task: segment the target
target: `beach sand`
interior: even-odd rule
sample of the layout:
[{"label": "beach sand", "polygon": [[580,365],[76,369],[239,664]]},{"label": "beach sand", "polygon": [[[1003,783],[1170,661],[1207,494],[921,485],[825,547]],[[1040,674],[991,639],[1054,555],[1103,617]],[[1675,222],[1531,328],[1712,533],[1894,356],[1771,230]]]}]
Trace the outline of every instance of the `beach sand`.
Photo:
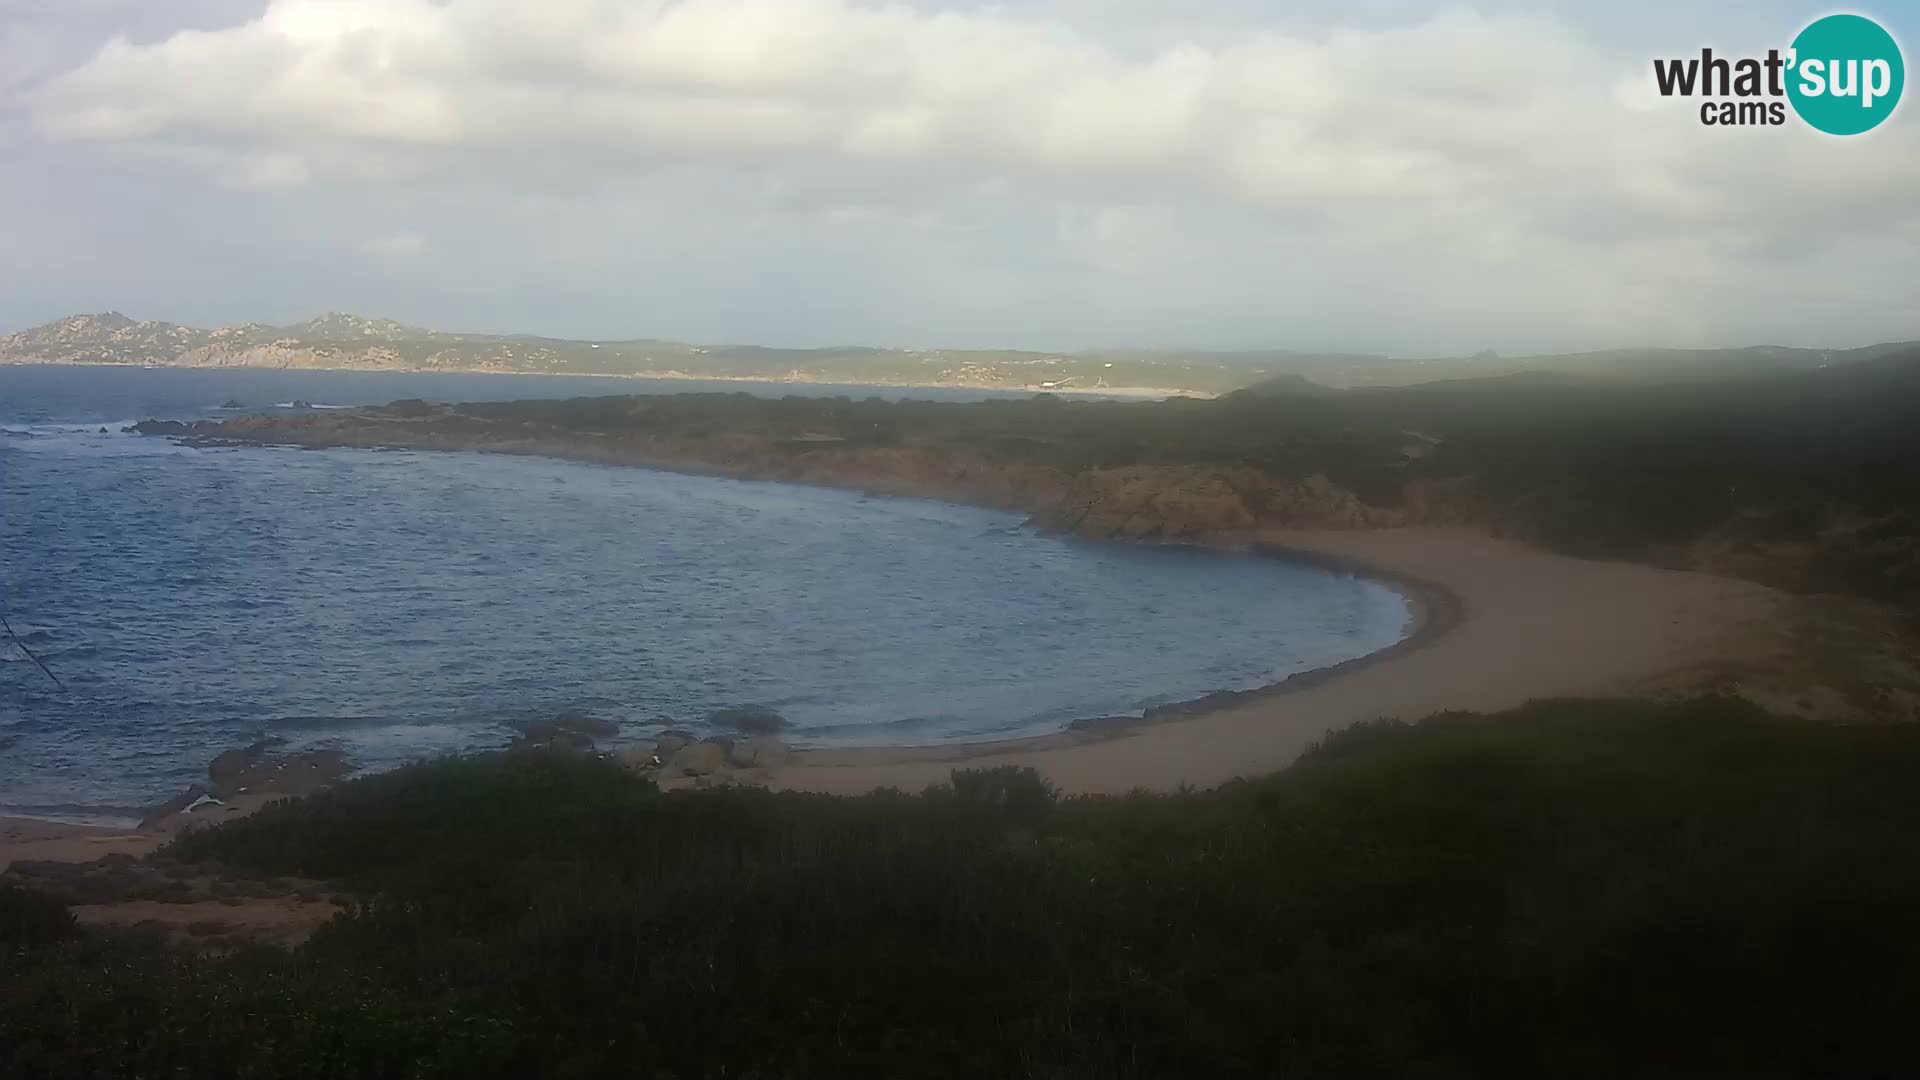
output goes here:
[{"label": "beach sand", "polygon": [[1785,647],[1776,616],[1786,598],[1765,586],[1702,574],[1564,557],[1468,530],[1384,529],[1367,531],[1268,531],[1248,539],[1438,587],[1457,607],[1457,618],[1395,654],[1292,688],[1251,696],[1205,712],[1095,735],[1071,735],[996,748],[949,750],[880,749],[808,752],[765,777],[772,788],[853,794],[891,785],[911,792],[945,780],[952,767],[1030,766],[1067,793],[1113,793],[1211,786],[1284,768],[1329,731],[1385,716],[1411,721],[1444,710],[1501,710],[1546,697],[1607,696],[1728,689],[1739,673],[1754,670]]},{"label": "beach sand", "polygon": [[221,806],[204,808],[189,815],[174,813],[162,816],[144,828],[113,828],[34,819],[0,817],[0,872],[4,872],[14,861],[86,862],[116,854],[143,856],[158,850],[184,828],[198,827],[224,819],[241,817],[288,794],[274,791],[258,791],[231,796]]},{"label": "beach sand", "polygon": [[[1211,786],[1284,768],[1329,731],[1384,716],[1413,720],[1444,710],[1501,710],[1543,697],[1627,695],[1729,689],[1742,673],[1763,669],[1787,647],[1778,611],[1788,598],[1761,585],[1696,573],[1564,557],[1469,530],[1386,529],[1365,531],[1269,531],[1236,539],[1289,549],[1309,558],[1372,570],[1403,585],[1432,621],[1404,646],[1321,677],[1230,700],[1206,711],[1104,731],[957,748],[887,748],[799,752],[788,767],[737,776],[778,789],[851,794],[888,786],[914,791],[945,781],[954,767],[1031,766],[1067,793],[1115,793]],[[118,852],[146,854],[168,839],[178,820],[148,830],[107,829],[0,818],[0,869],[14,859],[87,860]]]}]

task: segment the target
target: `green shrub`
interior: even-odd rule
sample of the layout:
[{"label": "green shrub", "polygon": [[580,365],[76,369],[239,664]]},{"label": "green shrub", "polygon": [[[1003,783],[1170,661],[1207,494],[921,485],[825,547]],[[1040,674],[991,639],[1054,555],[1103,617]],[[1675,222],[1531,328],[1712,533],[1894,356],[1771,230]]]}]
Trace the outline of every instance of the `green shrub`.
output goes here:
[{"label": "green shrub", "polygon": [[1026,770],[969,770],[925,794],[843,798],[724,789],[668,795],[600,761],[557,755],[505,755],[418,765],[181,839],[175,855],[343,880],[367,898],[296,951],[205,957],[92,938],[23,947],[0,987],[0,1075],[65,1076],[1171,1076],[1813,1076],[1910,1075],[1920,1068],[1909,1025],[1920,996],[1920,854],[1920,727],[1825,728],[1780,721],[1736,700],[1677,703],[1551,701],[1504,713],[1363,725],[1330,737],[1287,772],[1202,793],[1063,800]]},{"label": "green shrub", "polygon": [[16,882],[0,880],[0,946],[23,946],[40,945],[64,939],[74,933],[75,921],[65,904],[56,898],[37,891]]},{"label": "green shrub", "polygon": [[1009,821],[1020,824],[1033,824],[1045,817],[1056,801],[1057,791],[1031,768],[1003,766],[987,769],[954,769],[950,779],[952,795],[960,804],[987,808],[1005,815]]}]

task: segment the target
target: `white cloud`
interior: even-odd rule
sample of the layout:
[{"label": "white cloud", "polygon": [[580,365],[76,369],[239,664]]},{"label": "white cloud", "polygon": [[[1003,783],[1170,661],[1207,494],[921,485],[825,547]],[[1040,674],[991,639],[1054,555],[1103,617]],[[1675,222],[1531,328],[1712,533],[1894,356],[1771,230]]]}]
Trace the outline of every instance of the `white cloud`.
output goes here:
[{"label": "white cloud", "polygon": [[[1752,337],[1742,325],[1787,326],[1797,275],[1893,264],[1920,275],[1920,258],[1887,258],[1879,249],[1920,222],[1907,178],[1920,174],[1920,143],[1907,116],[1867,139],[1828,140],[1801,129],[1703,129],[1687,104],[1657,99],[1647,56],[1613,51],[1584,28],[1550,18],[1452,13],[1405,18],[1396,5],[1369,5],[1362,26],[1302,28],[1236,9],[1231,34],[1163,19],[1103,30],[1084,3],[938,9],[824,0],[275,0],[252,22],[135,43],[120,38],[33,92],[33,119],[45,137],[68,146],[156,148],[235,187],[336,189],[340,198],[376,201],[397,184],[489,190],[497,202],[564,196],[566,211],[606,217],[630,199],[681,199],[666,229],[697,246],[700,220],[750,204],[787,245],[825,225],[928,254],[925,235],[993,237],[1001,266],[923,264],[913,275],[929,289],[1002,298],[1022,280],[1070,291],[1095,309],[1166,304],[1165,338],[1177,337],[1183,311],[1231,295],[1243,334],[1260,331],[1262,295],[1313,294],[1308,313],[1346,307],[1369,330],[1389,311],[1444,341],[1466,336],[1509,348],[1505,328],[1561,326],[1571,343]],[[1893,326],[1893,284],[1862,281],[1851,317]],[[994,216],[1038,224],[1028,232],[964,226]],[[1287,344],[1290,322],[1265,334]]]}]

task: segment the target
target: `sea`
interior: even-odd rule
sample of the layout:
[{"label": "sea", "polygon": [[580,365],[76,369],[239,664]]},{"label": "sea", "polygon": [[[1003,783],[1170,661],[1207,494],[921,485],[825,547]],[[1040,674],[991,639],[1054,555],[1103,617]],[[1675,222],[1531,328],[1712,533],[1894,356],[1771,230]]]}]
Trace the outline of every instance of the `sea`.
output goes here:
[{"label": "sea", "polygon": [[746,703],[778,709],[794,746],[934,745],[1055,733],[1077,718],[1127,714],[1219,690],[1252,688],[1384,648],[1408,632],[1409,610],[1402,595],[1378,582],[1254,555],[1042,535],[1009,513],[923,500],[487,453],[186,447],[121,431],[137,419],[188,419],[415,399],[467,401],[704,391],[964,399],[992,396],[974,391],[526,376],[0,365],[0,608],[19,643],[0,636],[0,814],[119,825],[200,778],[215,753],[271,735],[295,748],[338,747],[362,770],[508,744],[518,724],[576,709],[617,721],[633,740],[670,726],[700,730],[709,711]]}]

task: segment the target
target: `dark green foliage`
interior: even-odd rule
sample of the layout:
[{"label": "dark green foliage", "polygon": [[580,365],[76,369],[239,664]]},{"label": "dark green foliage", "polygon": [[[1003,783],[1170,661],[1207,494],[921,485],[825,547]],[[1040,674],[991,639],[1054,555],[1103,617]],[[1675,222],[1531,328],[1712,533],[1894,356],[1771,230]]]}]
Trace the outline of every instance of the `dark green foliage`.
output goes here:
[{"label": "dark green foliage", "polygon": [[989,769],[956,770],[951,777],[951,796],[960,803],[1004,815],[1007,820],[1022,823],[1036,823],[1047,815],[1057,800],[1056,790],[1032,770],[1013,766],[1003,766]]},{"label": "dark green foliage", "polygon": [[64,939],[73,933],[75,920],[60,900],[11,881],[0,881],[0,947],[40,945]]},{"label": "dark green foliage", "polygon": [[1919,727],[1829,728],[1783,723],[1736,701],[1706,699],[1684,704],[1545,702],[1506,714],[1365,725],[1334,736],[1286,773],[1201,794],[1065,800],[1022,771],[960,772],[949,789],[842,799],[732,789],[667,795],[598,761],[523,754],[434,763],[363,781],[183,840],[175,855],[342,880],[370,899],[297,951],[197,959],[150,944],[85,939],[25,949],[0,987],[0,1075],[65,1076],[1642,1076],[1895,1076],[1920,1069],[1910,1021],[1920,1003]]},{"label": "dark green foliage", "polygon": [[1477,516],[1498,529],[1577,556],[1685,562],[1675,551],[1710,534],[1733,546],[1791,542],[1816,546],[1807,561],[1788,556],[1735,568],[1781,586],[1865,595],[1920,612],[1920,468],[1920,351],[1907,348],[1849,365],[1790,374],[1662,383],[1513,377],[1307,395],[1239,392],[1211,401],[1177,399],[1154,403],[1066,400],[1051,397],[966,403],[706,394],[469,404],[431,423],[444,432],[493,437],[536,431],[560,439],[605,439],[616,447],[661,441],[719,461],[730,461],[742,445],[793,453],[908,446],[951,460],[1053,468],[1064,474],[1132,465],[1181,465],[1244,471],[1231,480],[1252,513],[1263,513],[1264,478],[1288,481],[1321,474],[1376,506],[1400,506],[1411,482],[1467,480],[1477,497]]}]

